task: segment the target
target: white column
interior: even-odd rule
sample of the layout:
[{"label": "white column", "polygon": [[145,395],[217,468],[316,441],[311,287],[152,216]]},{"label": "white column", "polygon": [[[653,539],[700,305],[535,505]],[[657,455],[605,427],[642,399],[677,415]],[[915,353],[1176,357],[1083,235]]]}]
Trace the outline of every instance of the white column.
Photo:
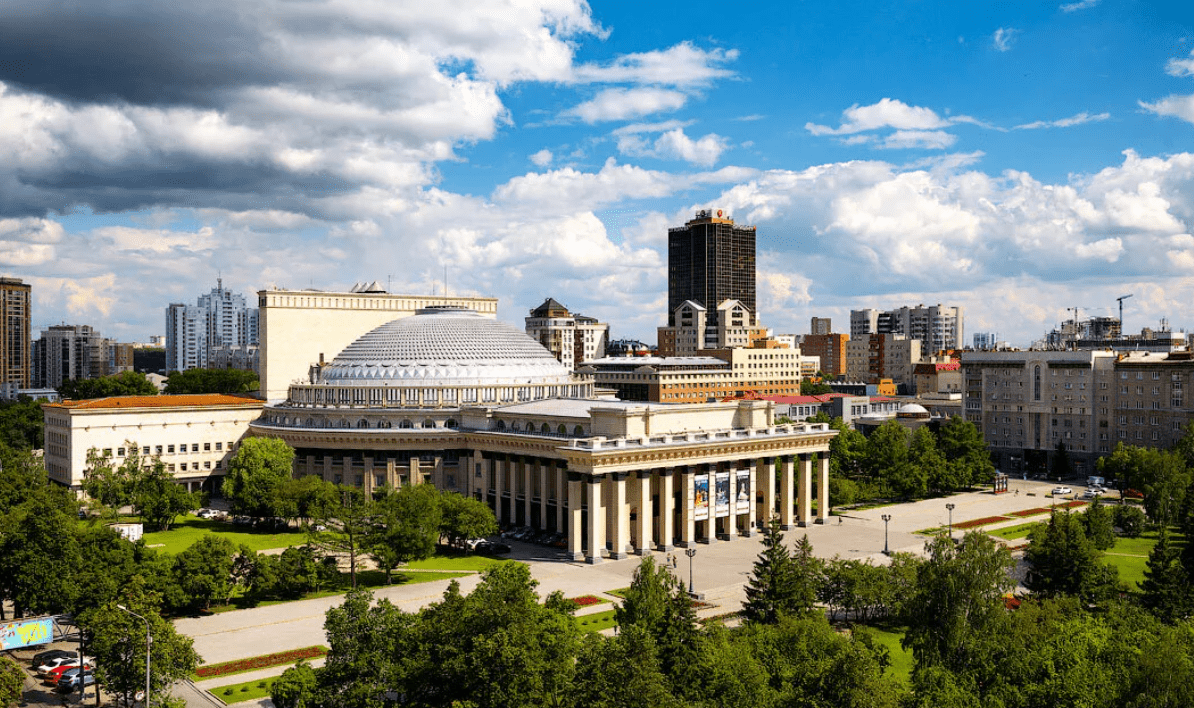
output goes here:
[{"label": "white column", "polygon": [[588,544],[586,561],[591,564],[601,563],[606,544],[604,516],[604,510],[602,502],[602,477],[592,476],[585,480],[586,492],[588,507]]},{"label": "white column", "polygon": [[568,530],[568,543],[570,559],[578,562],[584,560],[582,528],[583,524],[583,511],[582,482],[579,474],[570,472],[568,476],[567,489],[567,506],[569,519]]},{"label": "white column", "polygon": [[521,463],[523,474],[524,498],[524,516],[525,526],[533,526],[532,520],[533,516],[533,493],[532,470],[535,464],[530,460],[523,457]]},{"label": "white column", "polygon": [[806,527],[811,521],[811,499],[812,465],[811,454],[801,454],[799,461],[798,506],[798,516],[797,521],[799,526]]},{"label": "white column", "polygon": [[568,484],[565,471],[563,467],[556,467],[555,473],[556,479],[556,529],[558,533],[564,533],[566,528],[565,521],[570,505],[568,490]]},{"label": "white column", "polygon": [[660,476],[659,494],[660,498],[659,550],[665,552],[673,550],[675,505],[673,484],[675,477],[675,471],[669,468],[661,471]]},{"label": "white column", "polygon": [[695,467],[685,467],[680,474],[681,496],[681,537],[680,546],[687,548],[694,547],[695,537],[694,496],[695,492],[694,487]]},{"label": "white column", "polygon": [[758,486],[756,492],[761,498],[757,506],[756,518],[759,525],[766,524],[775,512],[775,476],[776,458],[760,458],[760,469],[757,480]]},{"label": "white column", "polygon": [[637,551],[638,555],[648,555],[651,551],[653,534],[652,476],[651,470],[640,470],[637,475],[638,482],[636,503],[638,508],[638,514],[636,520],[636,533],[638,545]]},{"label": "white column", "polygon": [[790,458],[786,457],[781,460],[780,489],[780,520],[783,530],[794,529],[793,518],[794,497],[793,488],[794,477],[793,472],[793,463]]},{"label": "white column", "polygon": [[730,541],[735,540],[738,536],[738,515],[747,511],[739,507],[737,499],[737,489],[738,469],[735,464],[729,471],[729,515],[726,521],[726,540]]},{"label": "white column", "polygon": [[539,528],[543,530],[548,530],[548,526],[549,482],[549,468],[546,460],[540,460],[537,487],[539,491],[540,507],[540,521]]},{"label": "white column", "polygon": [[819,453],[818,470],[818,509],[816,523],[823,524],[828,522],[830,508],[828,487],[829,489],[829,454],[827,451]]},{"label": "white column", "polygon": [[746,536],[753,537],[757,534],[758,524],[757,511],[760,505],[756,501],[759,494],[759,484],[762,483],[762,479],[767,472],[765,460],[761,459],[756,459],[751,469],[749,478],[752,498],[748,504],[747,515],[748,513]]},{"label": "white column", "polygon": [[629,538],[629,507],[627,503],[626,484],[626,473],[619,472],[610,475],[611,493],[610,503],[613,514],[613,522],[611,530],[612,550],[610,557],[615,560],[626,558]]},{"label": "white column", "polygon": [[495,509],[495,515],[499,525],[504,523],[502,496],[503,479],[506,462],[502,456],[497,456],[493,461],[494,483]]}]

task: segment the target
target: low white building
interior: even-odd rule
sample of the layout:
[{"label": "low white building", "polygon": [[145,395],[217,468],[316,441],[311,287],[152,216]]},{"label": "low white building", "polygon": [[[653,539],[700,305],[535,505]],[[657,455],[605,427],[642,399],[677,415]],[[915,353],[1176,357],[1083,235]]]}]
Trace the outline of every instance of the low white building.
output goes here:
[{"label": "low white building", "polygon": [[212,394],[194,395],[129,396],[43,404],[45,427],[45,465],[50,479],[73,489],[80,489],[87,467],[88,452],[93,450],[110,455],[114,464],[120,464],[136,449],[146,458],[159,457],[176,479],[191,491],[202,488],[212,492],[219,483],[238,444],[248,431],[250,422],[260,416],[264,403],[249,397]]}]

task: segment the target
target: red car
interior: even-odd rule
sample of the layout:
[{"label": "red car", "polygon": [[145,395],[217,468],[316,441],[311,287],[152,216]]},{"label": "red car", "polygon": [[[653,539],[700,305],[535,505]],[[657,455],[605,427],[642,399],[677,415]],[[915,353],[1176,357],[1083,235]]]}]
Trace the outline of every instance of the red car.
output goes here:
[{"label": "red car", "polygon": [[[62,677],[64,673],[79,668],[77,664],[73,665],[64,665],[50,670],[43,675],[43,682],[47,685],[53,686],[57,684]],[[89,672],[93,670],[93,666],[89,663],[84,666],[84,672]]]}]

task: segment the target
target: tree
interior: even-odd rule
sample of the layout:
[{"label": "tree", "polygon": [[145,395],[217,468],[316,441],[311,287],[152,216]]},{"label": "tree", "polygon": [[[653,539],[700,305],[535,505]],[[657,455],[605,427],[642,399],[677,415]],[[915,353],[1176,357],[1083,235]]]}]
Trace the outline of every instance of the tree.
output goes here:
[{"label": "tree", "polygon": [[441,495],[432,484],[405,485],[397,491],[390,491],[375,502],[373,528],[367,543],[371,550],[372,558],[385,573],[387,585],[391,583],[392,570],[403,563],[427,558],[434,554],[436,545],[439,538],[442,519],[440,504]]},{"label": "tree", "polygon": [[0,706],[9,707],[21,701],[24,687],[25,672],[17,662],[8,656],[0,656]]},{"label": "tree", "polygon": [[985,534],[970,531],[957,544],[944,536],[937,536],[925,545],[929,557],[918,569],[916,591],[907,604],[906,617],[910,626],[902,645],[913,650],[918,672],[929,666],[940,665],[951,671],[964,672],[979,658],[975,646],[983,634],[991,629],[997,618],[1004,612],[1002,595],[1013,587],[1010,572],[1014,564],[1007,549]]},{"label": "tree", "polygon": [[495,515],[488,505],[478,500],[463,496],[453,492],[444,492],[441,497],[441,533],[451,545],[458,546],[468,539],[483,538],[497,533],[498,529]]},{"label": "tree", "polygon": [[990,458],[990,454],[980,432],[975,424],[956,414],[938,429],[938,448],[951,469],[950,476],[956,480],[959,489],[991,481],[995,470]]},{"label": "tree", "polygon": [[1098,551],[1108,551],[1115,543],[1113,514],[1097,497],[1086,512],[1081,515],[1081,520],[1087,536]]},{"label": "tree", "polygon": [[1155,519],[1161,516],[1163,507],[1173,510],[1181,509],[1184,500],[1186,489],[1190,487],[1191,477],[1182,455],[1176,452],[1131,446],[1119,443],[1111,455],[1099,459],[1098,466],[1104,476],[1116,479],[1121,490],[1133,489],[1143,493],[1145,508],[1149,516]]},{"label": "tree", "polygon": [[28,499],[0,517],[0,593],[13,603],[15,616],[23,616],[27,613],[46,614],[62,612],[73,603],[78,591],[74,578],[81,561],[77,539],[73,533],[78,520],[73,517],[73,506],[62,505],[50,490],[41,487]]},{"label": "tree", "polygon": [[645,629],[633,625],[612,638],[606,638],[599,634],[588,634],[582,642],[577,660],[576,675],[567,692],[566,706],[577,708],[634,708],[638,706],[653,706],[680,708],[681,704],[668,691],[666,680],[661,669],[654,641]]},{"label": "tree", "polygon": [[196,368],[171,373],[167,380],[164,393],[172,395],[177,394],[242,394],[256,391],[259,387],[258,377],[254,372],[240,369],[205,369]]},{"label": "tree", "polygon": [[165,463],[155,458],[151,464],[144,468],[140,477],[133,489],[132,499],[134,510],[151,527],[163,531],[169,530],[178,516],[200,507],[199,494],[188,492],[174,480],[173,475],[166,471]]},{"label": "tree", "polygon": [[104,605],[117,599],[134,576],[149,571],[149,564],[145,561],[155,553],[142,545],[130,543],[111,528],[105,525],[80,524],[76,530],[80,562],[74,574],[74,583],[78,591],[68,610],[77,615],[86,610]]},{"label": "tree", "polygon": [[661,669],[668,679],[671,693],[682,698],[690,698],[695,695],[699,680],[699,664],[701,652],[701,640],[691,599],[685,591],[682,582],[665,567],[655,565],[654,558],[647,556],[638,566],[620,607],[615,608],[615,619],[620,631],[626,631],[633,626],[640,627],[655,643],[659,654]]},{"label": "tree", "polygon": [[951,492],[962,486],[961,481],[953,476],[958,468],[949,466],[937,447],[937,439],[927,425],[914,430],[911,437],[909,453],[909,462],[924,477],[926,489],[941,492]]},{"label": "tree", "polygon": [[41,408],[41,402],[22,395],[15,401],[0,402],[0,444],[16,450],[42,449],[44,445],[44,415]]},{"label": "tree", "polygon": [[309,474],[294,478],[289,478],[284,482],[280,491],[281,501],[277,516],[309,521],[319,507],[334,504],[338,493],[335,484],[327,481],[317,474]]},{"label": "tree", "polygon": [[775,624],[781,615],[791,613],[797,604],[796,598],[798,591],[796,569],[785,544],[778,517],[773,515],[769,520],[762,533],[763,550],[758,556],[751,575],[745,587],[746,600],[743,604],[743,616],[748,621]]},{"label": "tree", "polygon": [[352,589],[356,589],[356,572],[360,558],[369,551],[374,532],[375,502],[356,487],[341,486],[338,490],[339,494],[332,502],[313,511],[313,523],[307,527],[310,545],[330,556],[348,557]]},{"label": "tree", "polygon": [[214,599],[227,601],[230,594],[234,554],[236,550],[231,541],[221,536],[205,535],[175,557],[175,583],[186,599],[186,603],[193,608],[209,609]]},{"label": "tree", "polygon": [[285,484],[293,477],[294,450],[283,440],[276,438],[254,437],[242,442],[229,464],[222,486],[223,493],[234,513],[260,517],[280,516],[277,512]]},{"label": "tree", "polygon": [[285,670],[281,676],[271,684],[271,699],[275,708],[317,708],[318,704],[315,697],[317,682],[316,672],[306,660],[301,660],[298,664]]},{"label": "tree", "polygon": [[833,392],[832,386],[819,381],[815,382],[809,379],[803,379],[800,385],[800,395],[809,396],[825,394]]},{"label": "tree", "polygon": [[157,389],[142,372],[126,371],[120,374],[92,379],[75,379],[64,382],[57,390],[63,399],[79,400],[119,396],[152,396],[158,393]]},{"label": "tree", "polygon": [[[145,688],[146,622],[117,607],[117,602],[110,602],[101,607],[89,610],[79,617],[79,622],[87,631],[90,639],[86,650],[96,659],[96,679],[107,691],[123,698],[125,705],[132,705],[134,696]],[[194,650],[191,638],[181,635],[160,614],[160,597],[147,591],[138,576],[126,588],[118,603],[147,621],[150,638],[150,702],[159,706],[170,685],[189,676],[199,664],[200,658]]]},{"label": "tree", "polygon": [[135,442],[126,440],[125,444],[128,454],[119,466],[112,465],[111,453],[100,453],[95,447],[87,452],[87,466],[81,486],[88,496],[106,515],[115,517],[121,508],[132,502],[134,493],[144,474],[143,463],[140,453],[140,448]]},{"label": "tree", "polygon": [[[1113,514],[1113,524],[1120,529],[1124,536],[1131,538],[1136,538],[1143,534],[1147,519],[1143,511],[1137,507],[1123,504],[1115,507]],[[1194,547],[1194,544],[1187,544],[1187,547]]]},{"label": "tree", "polygon": [[1189,594],[1186,575],[1179,561],[1178,551],[1172,544],[1168,525],[1163,523],[1159,529],[1157,543],[1150,552],[1140,588],[1142,592],[1141,603],[1164,622],[1172,624],[1186,616],[1189,606]]},{"label": "tree", "polygon": [[1024,583],[1035,594],[1045,597],[1056,597],[1062,595],[1075,595],[1089,602],[1105,599],[1115,592],[1117,584],[1116,568],[1100,563],[1100,554],[1086,534],[1083,523],[1071,512],[1054,510],[1048,523],[1034,528],[1029,537],[1029,545],[1024,558],[1030,566]]}]

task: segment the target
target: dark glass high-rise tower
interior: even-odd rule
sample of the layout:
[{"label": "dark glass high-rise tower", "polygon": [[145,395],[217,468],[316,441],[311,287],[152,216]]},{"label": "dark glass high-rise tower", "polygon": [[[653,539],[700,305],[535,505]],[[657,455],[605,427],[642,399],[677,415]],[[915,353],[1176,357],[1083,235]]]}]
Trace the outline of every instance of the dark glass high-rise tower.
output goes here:
[{"label": "dark glass high-rise tower", "polygon": [[737,300],[750,310],[752,322],[758,322],[756,303],[756,227],[738,226],[720,210],[703,210],[696,213],[696,217],[683,226],[669,229],[668,249],[668,325],[675,326],[675,310],[687,299],[705,306],[707,313],[707,326],[717,326],[717,306],[728,298]]}]

